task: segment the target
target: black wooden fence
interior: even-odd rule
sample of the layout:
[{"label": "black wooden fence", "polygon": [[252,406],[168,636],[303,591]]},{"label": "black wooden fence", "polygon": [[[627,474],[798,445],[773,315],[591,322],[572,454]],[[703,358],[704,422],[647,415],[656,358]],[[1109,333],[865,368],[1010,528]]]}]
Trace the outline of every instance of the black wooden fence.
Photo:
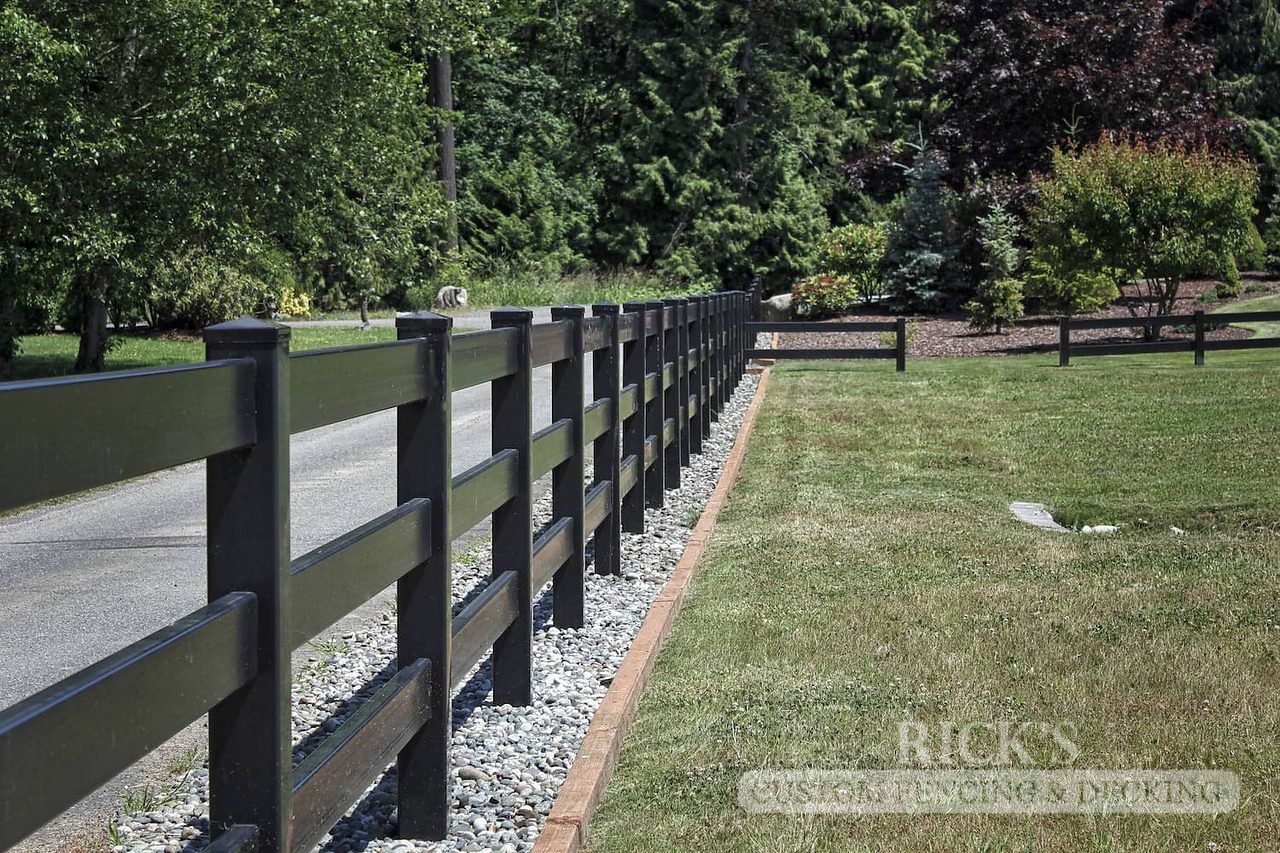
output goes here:
[{"label": "black wooden fence", "polygon": [[[1239,312],[1206,314],[1200,309],[1191,314],[1091,319],[1077,319],[1067,316],[1060,317],[1059,366],[1069,366],[1072,356],[1126,355],[1177,352],[1193,352],[1195,365],[1204,365],[1205,352],[1216,350],[1237,350],[1280,347],[1280,338],[1257,337],[1244,339],[1206,340],[1205,335],[1209,328],[1244,322],[1280,321],[1280,311]],[[1083,344],[1071,342],[1072,330],[1089,330],[1139,328],[1152,330],[1153,334],[1165,327],[1189,327],[1194,335],[1191,339],[1153,340]]]},{"label": "black wooden fence", "polygon": [[[397,342],[289,354],[289,329],[250,319],[208,328],[206,364],[0,385],[0,511],[206,458],[208,606],[0,713],[0,849],[19,841],[207,712],[212,851],[309,851],[391,762],[398,766],[399,832],[408,838],[441,839],[449,826],[451,691],[492,648],[494,701],[521,705],[531,702],[532,599],[551,581],[556,626],[582,627],[585,541],[592,536],[597,573],[619,573],[621,531],[642,532],[645,506],[661,506],[745,371],[748,300],[738,291],[644,303],[555,308],[551,323],[534,325],[528,309],[495,310],[491,330],[451,336],[452,319],[429,313],[397,319]],[[392,408],[397,409],[397,508],[306,554],[290,558],[289,461],[290,434]],[[397,587],[397,673],[297,767],[291,767],[291,652],[394,582]],[[492,457],[455,477],[451,472],[451,393],[484,383],[492,385]],[[455,619],[451,614],[451,542],[491,515],[494,577]],[[533,368],[552,364],[552,424],[532,429]],[[534,537],[533,482],[551,473],[553,522]],[[593,401],[584,396],[585,353],[593,353]],[[595,482],[584,489],[586,447],[591,451]]]},{"label": "black wooden fence", "polygon": [[894,334],[894,346],[871,348],[786,348],[768,349],[748,348],[747,358],[802,359],[895,359],[897,372],[905,371],[907,338],[905,318],[899,317],[894,320],[883,321],[829,322],[785,321],[777,322],[748,322],[745,327],[748,338],[754,343],[756,333],[862,333],[873,332]]}]

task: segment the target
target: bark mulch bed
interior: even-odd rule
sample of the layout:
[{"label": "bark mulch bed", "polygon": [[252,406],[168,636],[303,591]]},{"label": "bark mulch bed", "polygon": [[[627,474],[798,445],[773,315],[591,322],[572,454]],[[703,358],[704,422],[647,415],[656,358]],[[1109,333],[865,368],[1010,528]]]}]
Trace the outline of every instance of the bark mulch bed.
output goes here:
[{"label": "bark mulch bed", "polygon": [[[1040,314],[1027,316],[1002,334],[980,333],[970,328],[964,315],[958,313],[917,317],[909,320],[908,357],[919,358],[985,355],[1017,355],[1056,352],[1058,347],[1058,315]],[[1280,292],[1280,279],[1245,275],[1245,291],[1240,296],[1204,303],[1198,301],[1199,296],[1214,289],[1214,281],[1195,281],[1186,283],[1181,287],[1174,314],[1190,314],[1200,307],[1209,313],[1234,303]],[[816,349],[893,346],[893,333],[782,333],[778,339],[778,348]],[[1072,330],[1072,343],[1121,343],[1141,340],[1141,329]],[[868,309],[834,318],[828,322],[882,320],[890,316],[885,310]],[[1205,337],[1209,340],[1241,339],[1251,337],[1253,333],[1245,329],[1223,328],[1209,331]],[[1130,317],[1132,301],[1123,300],[1107,309],[1087,316],[1091,318]],[[1165,327],[1161,338],[1173,340],[1191,338],[1190,330]],[[1140,306],[1136,306],[1141,317],[1147,313]]]}]

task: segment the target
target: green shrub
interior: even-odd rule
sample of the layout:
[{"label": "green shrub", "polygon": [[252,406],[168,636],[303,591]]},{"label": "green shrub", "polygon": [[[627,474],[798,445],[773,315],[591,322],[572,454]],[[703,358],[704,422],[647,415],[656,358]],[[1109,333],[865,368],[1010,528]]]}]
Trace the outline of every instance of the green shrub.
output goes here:
[{"label": "green shrub", "polygon": [[1257,184],[1257,168],[1243,159],[1217,155],[1204,148],[1189,148],[1165,143],[1147,144],[1106,139],[1077,153],[1055,152],[1052,174],[1037,181],[1038,197],[1032,213],[1033,275],[1029,281],[1037,295],[1070,310],[1084,310],[1105,292],[1104,281],[1134,288],[1150,315],[1172,312],[1181,282],[1197,269],[1221,269],[1247,242]]},{"label": "green shrub", "polygon": [[1020,230],[1016,217],[1001,205],[997,204],[984,216],[979,219],[979,242],[982,254],[982,274],[974,298],[964,306],[972,327],[984,332],[994,328],[997,333],[1002,332],[1005,325],[1011,324],[1023,315],[1023,283],[1017,276],[1021,261],[1021,253],[1017,245]]},{"label": "green shrub", "polygon": [[856,289],[856,298],[868,303],[883,294],[885,285],[883,263],[888,245],[888,228],[883,224],[869,225],[848,225],[832,229],[819,241],[817,267],[821,274],[849,281]]},{"label": "green shrub", "polygon": [[1006,326],[1013,325],[1016,320],[1023,316],[1023,283],[1020,279],[1005,278],[1003,279],[985,279],[979,283],[974,298],[965,304],[964,309],[968,315],[970,326],[982,332],[993,330],[1000,335]]},{"label": "green shrub", "polygon": [[1256,225],[1250,221],[1244,247],[1235,254],[1235,263],[1237,270],[1250,271],[1260,271],[1266,269],[1267,263],[1267,246]]},{"label": "green shrub", "polygon": [[191,253],[169,259],[158,266],[152,279],[149,302],[152,324],[156,328],[198,329],[238,317],[262,312],[268,300],[275,296],[268,284],[235,265],[219,258],[201,253]]},{"label": "green shrub", "polygon": [[1271,272],[1280,272],[1280,192],[1271,199],[1271,212],[1265,221],[1262,233],[1262,238],[1265,249],[1265,261],[1264,268]]},{"label": "green shrub", "polygon": [[1243,282],[1236,261],[1233,257],[1229,256],[1223,260],[1223,267],[1218,276],[1218,280],[1214,292],[1220,298],[1232,297],[1241,294],[1243,287]]},{"label": "green shrub", "polygon": [[793,286],[793,309],[797,316],[818,317],[842,313],[846,312],[857,304],[860,294],[859,288],[855,281],[847,277],[828,275],[814,275],[801,280]]},{"label": "green shrub", "polygon": [[[919,334],[920,324],[918,320],[913,318],[905,321],[905,347],[909,350],[914,344]],[[896,330],[877,333],[876,340],[880,346],[891,349],[897,347],[897,335]]]},{"label": "green shrub", "polygon": [[57,290],[41,291],[31,289],[19,294],[16,304],[14,318],[16,333],[20,335],[33,335],[47,333],[53,331],[58,321],[58,317],[61,306],[61,292]]}]

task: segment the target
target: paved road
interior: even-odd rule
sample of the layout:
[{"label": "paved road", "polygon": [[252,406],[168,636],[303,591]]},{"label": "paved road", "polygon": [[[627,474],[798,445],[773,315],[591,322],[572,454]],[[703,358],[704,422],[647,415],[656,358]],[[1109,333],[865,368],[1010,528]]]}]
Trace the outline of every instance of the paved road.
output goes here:
[{"label": "paved road", "polygon": [[[205,601],[203,463],[197,463],[135,480],[119,487],[0,520],[0,708],[6,707],[201,606]],[[394,412],[385,412],[295,436],[292,446],[292,547],[296,556],[394,507]],[[456,393],[454,403],[454,473],[459,472],[489,456],[489,389],[483,386]],[[535,371],[535,427],[549,423],[549,367]],[[487,314],[465,314],[458,317],[458,326],[487,326]],[[547,308],[535,314],[538,323],[550,319]]]}]

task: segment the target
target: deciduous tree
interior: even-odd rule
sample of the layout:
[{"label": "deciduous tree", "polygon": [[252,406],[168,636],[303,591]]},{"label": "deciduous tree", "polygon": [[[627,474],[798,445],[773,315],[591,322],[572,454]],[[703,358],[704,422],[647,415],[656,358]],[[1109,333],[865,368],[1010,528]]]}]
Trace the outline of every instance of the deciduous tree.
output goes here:
[{"label": "deciduous tree", "polygon": [[[1171,314],[1182,282],[1193,272],[1208,269],[1223,269],[1248,238],[1257,187],[1257,167],[1242,158],[1212,154],[1207,148],[1172,144],[1104,140],[1079,152],[1055,152],[1052,173],[1038,182],[1039,196],[1031,217],[1034,252],[1058,263],[1044,271],[1059,280],[1080,277],[1111,278],[1130,291],[1129,308],[1134,314]],[[1159,328],[1148,328],[1153,337]]]}]

